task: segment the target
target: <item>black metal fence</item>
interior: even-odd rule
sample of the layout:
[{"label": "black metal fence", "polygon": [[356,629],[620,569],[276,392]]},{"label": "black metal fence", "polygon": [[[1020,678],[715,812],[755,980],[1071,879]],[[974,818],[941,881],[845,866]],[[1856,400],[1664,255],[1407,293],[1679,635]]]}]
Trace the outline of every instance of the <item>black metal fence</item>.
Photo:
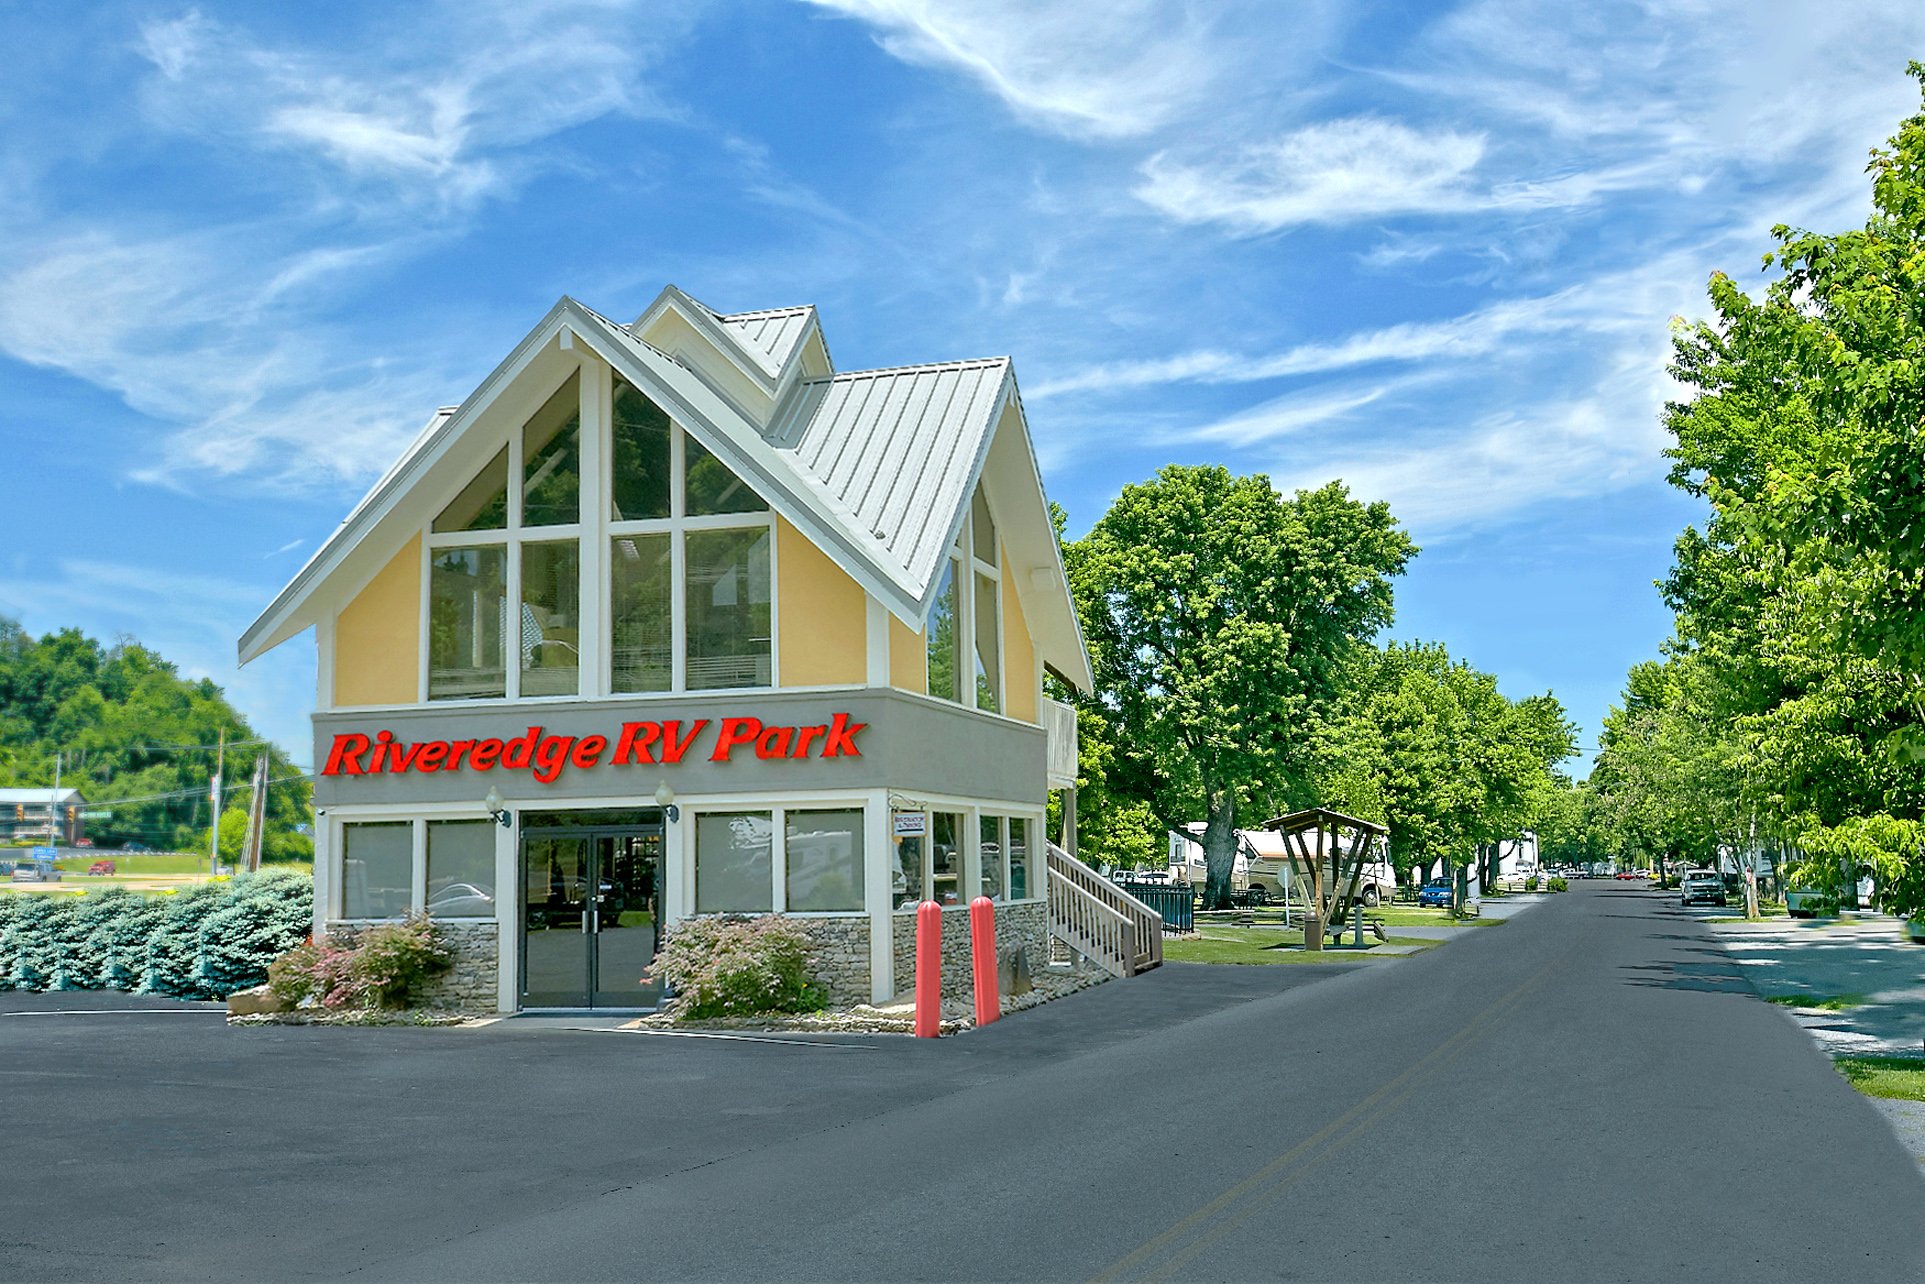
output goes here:
[{"label": "black metal fence", "polygon": [[1188,884],[1169,882],[1150,883],[1140,882],[1119,882],[1120,887],[1158,912],[1167,931],[1188,932],[1194,930],[1194,894]]}]

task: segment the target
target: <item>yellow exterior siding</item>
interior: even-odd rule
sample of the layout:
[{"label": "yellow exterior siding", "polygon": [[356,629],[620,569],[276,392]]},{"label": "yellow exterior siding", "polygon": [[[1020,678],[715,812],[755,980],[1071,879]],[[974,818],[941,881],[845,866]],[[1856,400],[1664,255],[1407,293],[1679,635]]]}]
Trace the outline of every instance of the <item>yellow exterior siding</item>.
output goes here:
[{"label": "yellow exterior siding", "polygon": [[341,706],[414,703],[418,699],[420,638],[421,542],[417,534],[338,615],[335,626],[334,705]]},{"label": "yellow exterior siding", "polygon": [[788,522],[777,517],[777,553],[780,681],[782,686],[862,685],[866,682],[867,634],[867,595],[861,586]]},{"label": "yellow exterior siding", "polygon": [[[1034,646],[1013,575],[1006,570],[1002,595],[1004,640],[1005,714],[1012,718],[1033,723],[1039,720],[1039,694]],[[1006,544],[1002,550],[1001,565],[1006,568],[1011,565]]]},{"label": "yellow exterior siding", "polygon": [[927,650],[921,633],[912,631],[891,613],[889,620],[890,685],[895,688],[920,693],[927,693]]}]

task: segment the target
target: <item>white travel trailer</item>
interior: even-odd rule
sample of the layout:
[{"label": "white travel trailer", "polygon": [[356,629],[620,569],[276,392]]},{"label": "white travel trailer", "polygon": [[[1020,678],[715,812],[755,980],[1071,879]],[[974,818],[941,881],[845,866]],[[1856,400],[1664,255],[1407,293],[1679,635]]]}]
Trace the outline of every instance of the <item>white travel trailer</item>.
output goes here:
[{"label": "white travel trailer", "polygon": [[[1190,837],[1173,830],[1168,832],[1169,854],[1169,874],[1172,880],[1200,889],[1207,883],[1207,870],[1204,850],[1200,841],[1206,825],[1202,822],[1191,822],[1187,827]],[[1242,894],[1250,887],[1250,869],[1245,840],[1251,836],[1251,831],[1238,831],[1238,849],[1235,856],[1231,880],[1232,892]]]}]

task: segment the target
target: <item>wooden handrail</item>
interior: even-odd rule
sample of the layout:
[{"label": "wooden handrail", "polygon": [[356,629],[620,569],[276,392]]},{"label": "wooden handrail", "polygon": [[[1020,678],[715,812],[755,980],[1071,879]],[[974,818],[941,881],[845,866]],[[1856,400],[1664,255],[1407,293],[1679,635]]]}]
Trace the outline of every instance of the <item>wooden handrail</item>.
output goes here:
[{"label": "wooden handrail", "polygon": [[1124,977],[1161,965],[1163,920],[1159,912],[1091,869],[1051,842],[1046,846],[1047,896],[1052,933],[1114,975]]}]

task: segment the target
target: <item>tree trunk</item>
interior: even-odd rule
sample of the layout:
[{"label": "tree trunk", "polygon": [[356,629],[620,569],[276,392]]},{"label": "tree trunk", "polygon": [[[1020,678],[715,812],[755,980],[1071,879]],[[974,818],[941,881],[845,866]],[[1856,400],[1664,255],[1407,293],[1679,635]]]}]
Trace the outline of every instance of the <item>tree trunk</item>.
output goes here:
[{"label": "tree trunk", "polygon": [[1231,906],[1232,878],[1237,847],[1233,794],[1228,790],[1211,790],[1206,782],[1206,822],[1203,839],[1206,867],[1206,881],[1204,904],[1205,909],[1225,909]]}]

